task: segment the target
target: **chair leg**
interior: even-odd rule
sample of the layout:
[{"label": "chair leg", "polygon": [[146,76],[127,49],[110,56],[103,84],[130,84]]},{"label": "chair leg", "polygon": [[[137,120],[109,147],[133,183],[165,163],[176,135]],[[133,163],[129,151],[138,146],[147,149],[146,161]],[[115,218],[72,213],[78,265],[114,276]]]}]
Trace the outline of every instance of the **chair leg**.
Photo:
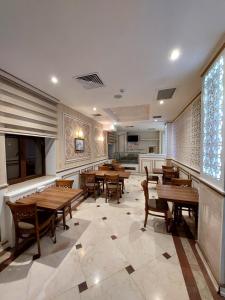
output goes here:
[{"label": "chair leg", "polygon": [[70,220],[72,217],[72,206],[70,202],[68,209],[69,207]]},{"label": "chair leg", "polygon": [[165,212],[165,219],[166,227],[166,231],[169,232],[169,221],[167,212]]},{"label": "chair leg", "polygon": [[145,216],[144,227],[146,227],[148,217],[148,213],[149,212],[145,211]]},{"label": "chair leg", "polygon": [[66,228],[66,219],[65,212],[65,208],[63,208],[63,225],[64,231]]},{"label": "chair leg", "polygon": [[40,258],[41,254],[40,239],[40,237],[38,229],[36,229],[36,238],[37,242],[38,254],[36,254],[33,256],[33,260]]},{"label": "chair leg", "polygon": [[56,227],[55,223],[56,225],[55,220],[55,216],[52,220],[51,225],[51,234],[53,241],[53,243],[56,243]]}]

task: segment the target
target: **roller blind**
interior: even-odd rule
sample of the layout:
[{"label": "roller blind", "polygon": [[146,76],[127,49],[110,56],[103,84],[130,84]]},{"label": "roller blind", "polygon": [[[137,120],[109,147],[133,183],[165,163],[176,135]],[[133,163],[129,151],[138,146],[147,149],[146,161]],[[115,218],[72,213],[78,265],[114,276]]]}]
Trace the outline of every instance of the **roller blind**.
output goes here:
[{"label": "roller blind", "polygon": [[41,96],[39,97],[31,92],[27,91],[22,88],[15,86],[4,81],[0,79],[0,132],[9,133],[25,134],[37,136],[48,137],[56,138],[57,132],[57,103],[47,99]]}]

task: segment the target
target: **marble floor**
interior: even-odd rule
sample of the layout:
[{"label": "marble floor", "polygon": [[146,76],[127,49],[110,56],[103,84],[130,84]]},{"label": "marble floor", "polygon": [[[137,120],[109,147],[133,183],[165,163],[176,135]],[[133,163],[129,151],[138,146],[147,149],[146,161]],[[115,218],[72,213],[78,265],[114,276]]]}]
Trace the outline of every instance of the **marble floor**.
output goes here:
[{"label": "marble floor", "polygon": [[[86,199],[73,213],[73,218],[67,221],[70,229],[64,232],[61,227],[57,228],[57,243],[53,244],[48,236],[43,237],[41,241],[42,257],[32,262],[32,255],[36,253],[36,245],[32,246],[0,273],[0,300],[7,300],[114,300],[126,300],[203,299],[216,299],[207,283],[188,239],[183,237],[176,237],[180,243],[176,248],[175,238],[166,232],[164,223],[162,219],[149,217],[147,227],[143,230],[144,212],[144,198],[140,184],[144,177],[133,174],[126,184],[126,190],[120,204],[113,201],[106,204],[104,198],[99,198],[95,201],[91,198]],[[179,257],[178,248],[184,251],[193,279],[191,288],[195,287],[194,298],[190,292],[190,286],[185,277],[185,270]],[[150,193],[155,193],[154,188],[150,188]]]}]

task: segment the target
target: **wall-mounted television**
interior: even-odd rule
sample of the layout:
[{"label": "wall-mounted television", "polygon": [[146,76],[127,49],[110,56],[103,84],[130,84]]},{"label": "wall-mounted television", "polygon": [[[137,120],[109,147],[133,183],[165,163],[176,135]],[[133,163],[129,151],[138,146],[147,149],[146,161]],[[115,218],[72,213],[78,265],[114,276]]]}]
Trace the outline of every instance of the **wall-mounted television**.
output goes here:
[{"label": "wall-mounted television", "polygon": [[128,135],[127,138],[127,142],[138,142],[138,135]]}]

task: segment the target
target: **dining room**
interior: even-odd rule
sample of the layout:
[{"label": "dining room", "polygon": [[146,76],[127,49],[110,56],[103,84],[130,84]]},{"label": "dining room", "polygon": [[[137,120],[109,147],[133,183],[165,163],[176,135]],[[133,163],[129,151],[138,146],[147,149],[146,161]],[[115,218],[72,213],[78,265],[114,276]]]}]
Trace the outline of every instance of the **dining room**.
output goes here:
[{"label": "dining room", "polygon": [[0,241],[0,300],[7,300],[121,300],[162,300],[169,299],[200,300],[223,299],[225,295],[225,135],[224,117],[225,113],[225,4],[223,0],[190,0],[113,1],[94,0],[90,1],[18,1],[9,0],[0,2]]}]

